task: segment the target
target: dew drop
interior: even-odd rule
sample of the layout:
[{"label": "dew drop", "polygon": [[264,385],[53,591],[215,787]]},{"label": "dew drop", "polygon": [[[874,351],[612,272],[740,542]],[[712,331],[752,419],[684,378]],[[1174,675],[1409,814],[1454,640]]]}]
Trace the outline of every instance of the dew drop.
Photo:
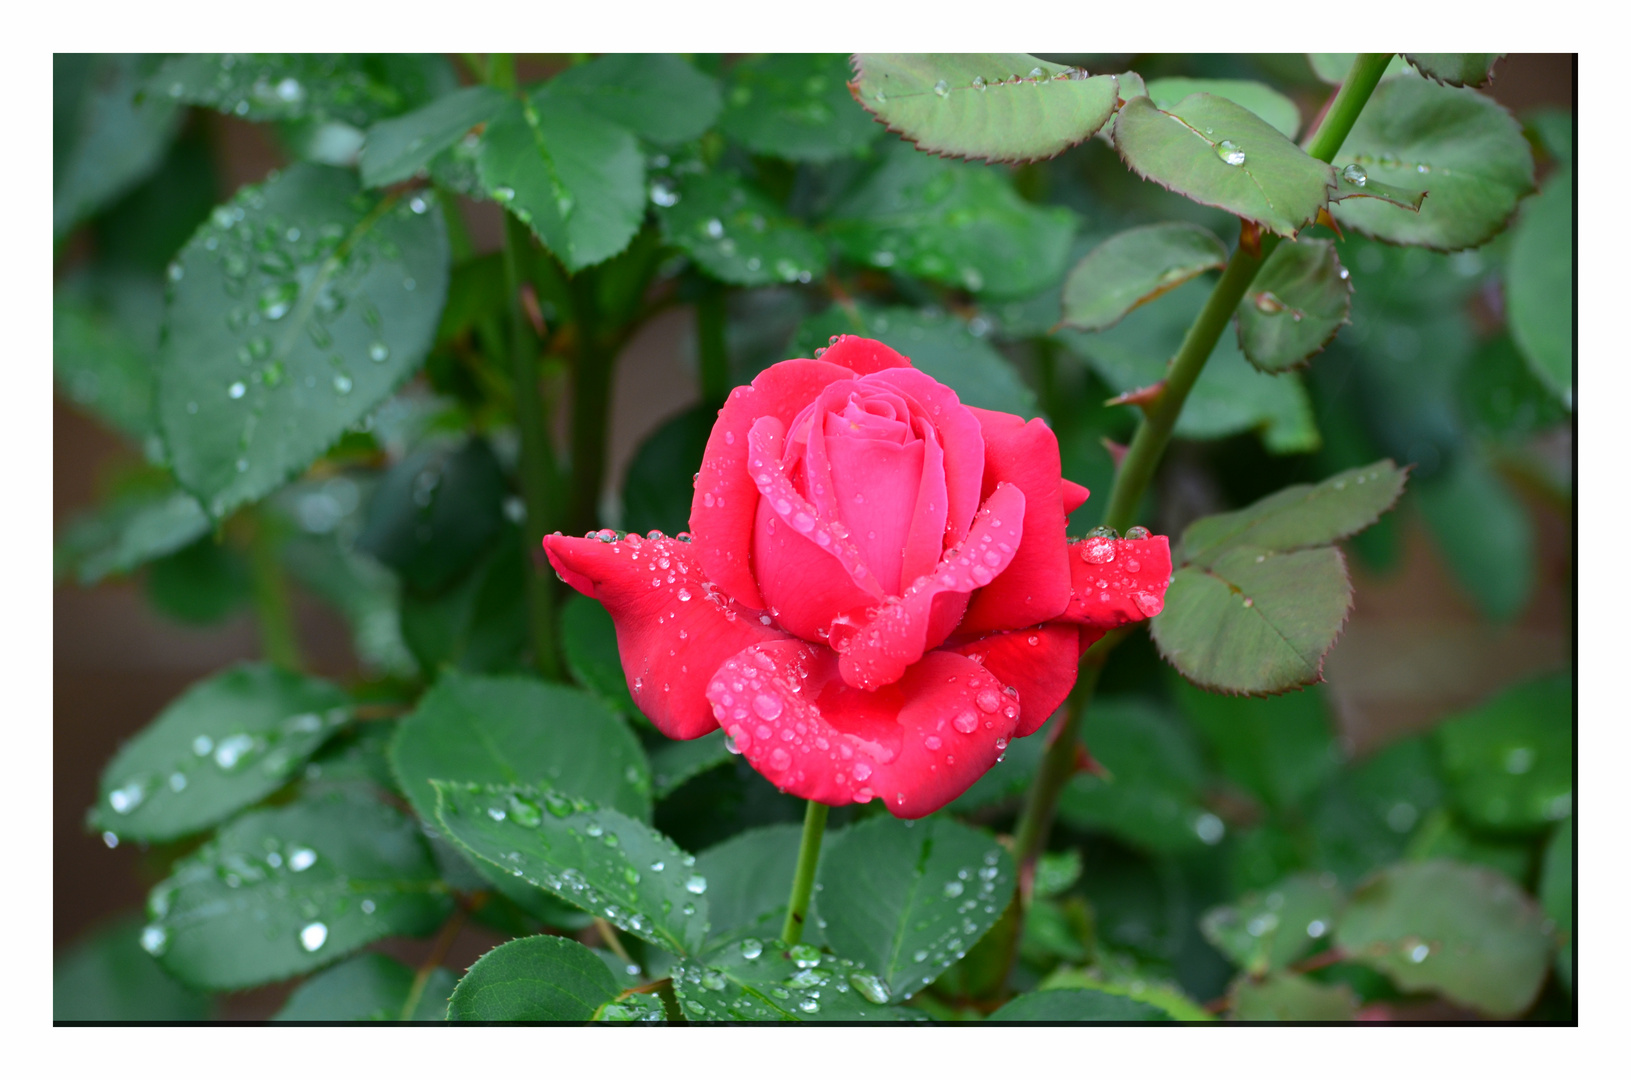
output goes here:
[{"label": "dew drop", "polygon": [[1217,155],[1225,164],[1236,167],[1242,166],[1246,161],[1246,152],[1231,140],[1225,139],[1218,143],[1214,148]]},{"label": "dew drop", "polygon": [[1368,179],[1366,171],[1357,164],[1349,164],[1342,171],[1342,178],[1357,187],[1364,187]]},{"label": "dew drop", "polygon": [[323,946],[328,936],[328,929],[323,922],[312,922],[303,927],[299,933],[299,939],[302,946],[307,952],[315,952]]}]

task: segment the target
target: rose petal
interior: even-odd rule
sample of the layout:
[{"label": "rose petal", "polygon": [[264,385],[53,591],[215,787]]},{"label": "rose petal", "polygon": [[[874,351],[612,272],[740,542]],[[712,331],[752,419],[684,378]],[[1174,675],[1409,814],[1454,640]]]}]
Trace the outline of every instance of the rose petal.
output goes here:
[{"label": "rose petal", "polygon": [[696,554],[706,575],[741,604],[761,610],[765,607],[749,564],[759,492],[747,471],[747,436],[754,422],[762,416],[775,416],[785,427],[832,381],[854,378],[852,369],[822,360],[796,359],[775,364],[758,375],[750,386],[734,388],[712,429],[696,484],[689,524],[697,538]]},{"label": "rose petal", "polygon": [[1024,522],[1025,494],[1012,484],[1001,483],[972,521],[966,542],[946,551],[936,568],[913,583],[900,598],[892,598],[855,626],[833,626],[829,643],[841,656],[840,669],[847,684],[860,689],[875,690],[899,679],[904,671],[948,635],[957,623],[946,619],[947,601],[956,601],[993,580],[1010,563],[1019,542]]},{"label": "rose petal", "polygon": [[721,662],[752,644],[783,639],[786,635],[762,623],[757,613],[742,608],[706,582],[694,545],[667,538],[642,540],[634,535],[613,543],[555,535],[544,538],[544,549],[557,572],[576,590],[601,602],[612,616],[616,628],[621,662],[636,705],[663,733],[674,739],[693,739],[708,733],[716,726],[704,692],[708,678]]},{"label": "rose petal", "polygon": [[1063,510],[1067,517],[1087,501],[1090,495],[1089,489],[1068,479],[1062,479]]},{"label": "rose petal", "polygon": [[957,544],[966,536],[969,523],[982,501],[982,480],[986,453],[980,424],[973,409],[963,405],[953,390],[914,368],[892,368],[871,373],[860,380],[865,384],[890,386],[907,395],[920,407],[937,432],[943,450],[947,492],[945,548]]},{"label": "rose petal", "polygon": [[1072,578],[1072,600],[1061,618],[1105,630],[1152,617],[1160,613],[1172,573],[1168,538],[1162,535],[1138,539],[1091,537],[1070,545],[1069,565]]},{"label": "rose petal", "polygon": [[991,673],[967,657],[940,649],[927,654],[896,683],[872,694],[845,684],[830,649],[787,641],[750,647],[722,664],[706,689],[719,722],[752,766],[784,791],[833,806],[881,798],[894,816],[910,819],[928,815],[956,798],[993,765],[1010,740],[1020,710]]},{"label": "rose petal", "polygon": [[839,335],[821,354],[821,359],[829,363],[842,365],[859,375],[866,375],[876,371],[894,368],[908,368],[912,366],[909,360],[888,346],[876,340],[849,335]]},{"label": "rose petal", "polygon": [[1011,414],[973,408],[969,410],[980,422],[985,443],[985,468],[981,492],[988,495],[1000,483],[1012,483],[1025,493],[1025,529],[1015,557],[1005,571],[973,597],[959,632],[980,633],[1025,627],[1052,620],[1065,610],[1071,596],[1071,574],[1066,556],[1064,498],[1057,436],[1040,419],[1027,422]]},{"label": "rose petal", "polygon": [[1043,626],[991,635],[956,647],[951,650],[978,660],[1006,689],[1014,688],[1021,711],[1013,737],[1028,736],[1040,728],[1065,700],[1075,683],[1080,652],[1078,627],[1071,624],[1052,623]]}]

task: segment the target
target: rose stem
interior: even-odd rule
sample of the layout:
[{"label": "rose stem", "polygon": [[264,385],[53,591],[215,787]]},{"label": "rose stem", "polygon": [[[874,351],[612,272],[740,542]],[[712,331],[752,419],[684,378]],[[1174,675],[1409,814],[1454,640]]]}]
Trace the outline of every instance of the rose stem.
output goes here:
[{"label": "rose stem", "polygon": [[596,278],[590,273],[578,273],[569,280],[573,317],[577,324],[577,354],[573,368],[571,444],[571,484],[568,522],[574,535],[595,527],[599,517],[599,500],[605,472],[609,412],[616,355],[616,348],[607,348],[602,336],[600,304],[597,297]]},{"label": "rose stem", "polygon": [[[507,213],[504,217],[503,259],[509,313],[509,358],[514,391],[515,417],[521,440],[520,474],[525,513],[522,543],[527,575],[528,620],[535,667],[548,679],[559,679],[562,671],[556,649],[552,574],[539,565],[542,538],[547,529],[550,494],[556,468],[538,385],[537,349],[522,306],[520,260],[531,241],[523,226]],[[513,55],[493,54],[489,61],[489,81],[501,89],[515,89]]]},{"label": "rose stem", "polygon": [[[1171,365],[1161,395],[1142,420],[1115,479],[1104,524],[1121,532],[1131,526],[1189,393],[1261,265],[1279,243],[1280,237],[1264,235],[1256,254],[1242,244],[1237,247],[1206,304],[1188,331]],[[1106,657],[1126,633],[1111,632],[1094,645],[1083,658],[1083,670],[1046,753],[1016,829],[1016,855],[1022,886],[1021,903],[1027,903],[1036,859],[1045,846],[1059,793],[1076,769],[1077,728]],[[1358,54],[1307,148],[1309,155],[1327,163],[1334,158],[1392,58],[1392,54]]]},{"label": "rose stem", "polygon": [[249,548],[252,595],[263,655],[276,666],[291,671],[301,670],[302,660],[287,585],[279,562],[277,537],[274,532],[275,525],[267,512],[255,508],[247,514],[251,531]]},{"label": "rose stem", "polygon": [[787,915],[781,935],[783,942],[789,946],[797,945],[801,940],[829,809],[827,805],[811,800],[807,804],[801,839],[798,860],[789,897]]}]

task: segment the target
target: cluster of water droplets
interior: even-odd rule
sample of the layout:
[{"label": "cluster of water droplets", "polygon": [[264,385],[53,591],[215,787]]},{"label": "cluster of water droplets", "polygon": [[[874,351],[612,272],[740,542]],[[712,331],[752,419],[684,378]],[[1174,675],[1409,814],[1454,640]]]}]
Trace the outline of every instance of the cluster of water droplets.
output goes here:
[{"label": "cluster of water droplets", "polygon": [[[289,119],[317,114],[363,127],[382,111],[399,109],[402,103],[399,91],[374,81],[350,59],[337,55],[271,55],[221,54],[213,58],[191,57],[163,88],[170,99],[206,105],[236,116],[259,120]],[[212,64],[213,70],[199,71],[204,64]]]},{"label": "cluster of water droplets", "polygon": [[807,943],[788,947],[747,937],[736,946],[744,963],[731,963],[729,956],[716,967],[686,963],[674,973],[675,990],[687,1016],[694,1020],[776,1020],[813,1018],[864,1019],[874,1014],[871,1007],[888,1005],[892,992],[887,980],[855,962],[829,954]]},{"label": "cluster of water droplets", "polygon": [[[628,826],[625,818],[598,810],[593,804],[552,789],[496,791],[473,784],[448,786],[466,794],[481,818],[506,830],[516,828],[526,831],[526,839],[513,841],[518,847],[504,852],[496,859],[514,876],[522,878],[627,931],[663,943],[659,925],[676,911],[688,920],[699,910],[690,897],[705,896],[708,880],[694,871],[695,857],[679,850],[669,841],[642,828],[626,837],[617,830]],[[449,799],[445,810],[451,818],[463,816],[465,802]],[[502,849],[510,843],[502,833],[486,832],[484,838]]]},{"label": "cluster of water droplets", "polygon": [[103,798],[114,815],[128,816],[156,796],[173,798],[184,794],[199,778],[200,770],[235,776],[256,768],[271,778],[287,775],[322,742],[329,732],[348,721],[350,714],[346,708],[334,708],[321,712],[303,712],[290,715],[260,730],[233,732],[223,736],[200,734],[194,737],[169,768],[140,772],[120,777]]},{"label": "cluster of water droplets", "polygon": [[1148,590],[1146,583],[1135,577],[1143,568],[1136,548],[1124,547],[1122,542],[1148,539],[1151,533],[1140,525],[1128,529],[1123,541],[1112,528],[1102,527],[1094,529],[1076,548],[1082,561],[1099,569],[1101,576],[1089,579],[1083,589],[1083,599],[1105,605],[1122,596],[1130,596],[1139,611],[1146,617],[1154,617],[1164,609],[1164,597]]}]

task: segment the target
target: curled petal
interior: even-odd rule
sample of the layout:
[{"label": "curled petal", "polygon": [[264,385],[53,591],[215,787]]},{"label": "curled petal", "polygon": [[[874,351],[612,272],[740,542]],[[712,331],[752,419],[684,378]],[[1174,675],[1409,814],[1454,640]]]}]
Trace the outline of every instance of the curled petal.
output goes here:
[{"label": "curled petal", "polygon": [[1090,495],[1089,489],[1068,479],[1062,479],[1063,512],[1067,517],[1087,501]]},{"label": "curled petal", "polygon": [[1025,627],[1052,620],[1065,610],[1071,595],[1071,576],[1066,557],[1064,506],[1069,494],[1063,487],[1058,443],[1055,434],[1040,420],[1025,421],[1011,414],[973,408],[969,410],[981,423],[985,447],[982,493],[988,496],[1001,483],[1012,483],[1025,493],[1025,531],[1011,565],[973,597],[959,632],[980,633]]},{"label": "curled petal", "polygon": [[748,434],[757,418],[768,416],[777,418],[786,427],[830,382],[854,377],[850,368],[819,360],[800,359],[781,362],[761,372],[750,385],[733,390],[712,429],[696,484],[689,527],[697,537],[697,557],[706,575],[740,603],[755,610],[765,608],[749,564],[759,492],[747,471]]},{"label": "curled petal", "polygon": [[960,607],[948,605],[992,581],[1012,561],[1022,533],[1026,500],[1023,491],[1010,484],[1001,484],[974,517],[965,543],[946,551],[936,568],[915,581],[900,598],[892,598],[865,618],[851,625],[834,624],[829,643],[841,656],[840,668],[844,681],[858,689],[875,690],[895,681],[928,650],[942,642],[955,626]]},{"label": "curled petal", "polygon": [[1071,624],[1052,623],[1038,627],[990,635],[951,649],[978,661],[1004,686],[1006,692],[1011,689],[1017,694],[1020,713],[1013,737],[1028,736],[1040,728],[1065,700],[1076,681],[1080,648],[1078,627]]},{"label": "curled petal", "polygon": [[852,688],[839,676],[835,655],[828,649],[790,640],[750,647],[722,664],[706,689],[717,720],[752,766],[784,791],[833,806],[881,798],[892,815],[909,819],[925,816],[952,801],[993,765],[1011,739],[1020,709],[992,674],[967,657],[945,650],[930,651],[896,683],[871,693]]},{"label": "curled petal", "polygon": [[786,638],[784,634],[762,623],[758,613],[745,610],[705,580],[693,545],[666,538],[644,540],[632,535],[616,542],[554,535],[543,540],[550,563],[570,586],[603,604],[614,620],[622,666],[636,705],[664,734],[677,739],[695,739],[716,727],[705,693],[706,681],[720,663],[750,645]]},{"label": "curled petal", "polygon": [[1161,612],[1172,571],[1168,538],[1162,535],[1138,539],[1092,537],[1070,544],[1068,561],[1072,578],[1072,599],[1062,619],[1105,630],[1153,617]]}]

